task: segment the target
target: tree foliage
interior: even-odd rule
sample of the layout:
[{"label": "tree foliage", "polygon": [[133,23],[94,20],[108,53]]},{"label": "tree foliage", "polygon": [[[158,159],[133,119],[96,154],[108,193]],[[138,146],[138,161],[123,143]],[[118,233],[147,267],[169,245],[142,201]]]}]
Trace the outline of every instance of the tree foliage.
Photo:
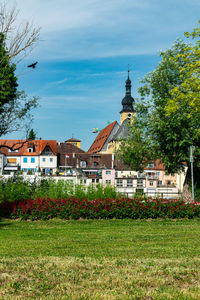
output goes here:
[{"label": "tree foliage", "polygon": [[0,32],[0,114],[4,108],[2,107],[10,101],[12,101],[16,98],[17,92],[17,88],[18,84],[17,83],[17,79],[14,74],[15,70],[15,66],[14,64],[10,64],[9,59],[9,57],[5,49],[5,39],[4,35]]},{"label": "tree foliage", "polygon": [[0,136],[22,129],[26,129],[30,128],[32,117],[31,110],[37,106],[37,97],[28,98],[24,92],[18,90],[17,76],[15,76],[16,64],[13,64],[14,58],[18,58],[18,61],[27,54],[27,50],[31,50],[39,38],[39,28],[37,29],[32,26],[27,21],[24,26],[17,26],[16,22],[19,11],[14,7],[8,10],[6,4],[0,4]]},{"label": "tree foliage", "polygon": [[26,139],[31,140],[35,140],[36,138],[36,134],[33,129],[33,128],[29,131],[28,138]]},{"label": "tree foliage", "polygon": [[[191,144],[195,145],[195,159],[197,164],[199,157],[199,139],[198,134],[200,126],[199,105],[199,86],[199,63],[200,45],[199,40],[194,46],[186,43],[177,39],[170,49],[160,52],[161,60],[155,70],[145,76],[139,89],[140,97],[136,107],[137,115],[135,121],[131,127],[131,136],[120,148],[121,158],[130,148],[132,153],[127,156],[126,164],[132,165],[137,170],[145,166],[145,161],[149,160],[153,160],[157,158],[164,162],[166,170],[170,173],[176,172],[184,168],[184,163],[189,163],[189,147]],[[195,29],[190,36],[194,37],[199,36],[199,30]],[[138,169],[138,160],[140,164]],[[136,135],[140,136],[139,140]]]}]

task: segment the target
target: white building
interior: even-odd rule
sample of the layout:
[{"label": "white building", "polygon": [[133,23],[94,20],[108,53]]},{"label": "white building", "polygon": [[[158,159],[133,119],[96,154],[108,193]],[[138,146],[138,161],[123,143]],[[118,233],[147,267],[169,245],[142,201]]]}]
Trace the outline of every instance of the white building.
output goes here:
[{"label": "white building", "polygon": [[0,140],[0,144],[6,146],[1,148],[1,154],[4,155],[5,159],[3,170],[9,172],[22,171],[28,174],[33,174],[39,172],[46,174],[55,174],[57,167],[57,144],[55,140],[35,140],[31,141],[21,140]]}]

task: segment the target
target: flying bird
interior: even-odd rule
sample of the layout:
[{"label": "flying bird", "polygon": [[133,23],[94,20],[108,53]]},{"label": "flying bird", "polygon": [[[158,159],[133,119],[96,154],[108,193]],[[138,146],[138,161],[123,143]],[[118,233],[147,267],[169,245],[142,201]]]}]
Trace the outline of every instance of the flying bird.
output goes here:
[{"label": "flying bird", "polygon": [[27,66],[29,68],[33,68],[34,70],[38,62],[36,62]]}]

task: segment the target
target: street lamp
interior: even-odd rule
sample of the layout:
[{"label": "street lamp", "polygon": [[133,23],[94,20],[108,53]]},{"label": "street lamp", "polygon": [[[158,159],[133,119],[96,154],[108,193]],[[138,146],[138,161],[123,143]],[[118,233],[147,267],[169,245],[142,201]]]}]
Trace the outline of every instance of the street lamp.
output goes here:
[{"label": "street lamp", "polygon": [[191,175],[192,189],[192,199],[194,202],[194,182],[193,167],[193,145],[191,145],[190,148],[190,156],[191,170]]}]

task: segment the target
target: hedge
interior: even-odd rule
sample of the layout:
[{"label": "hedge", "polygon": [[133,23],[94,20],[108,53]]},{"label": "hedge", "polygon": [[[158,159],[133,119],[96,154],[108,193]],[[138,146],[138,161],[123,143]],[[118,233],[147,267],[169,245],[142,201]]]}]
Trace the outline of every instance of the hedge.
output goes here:
[{"label": "hedge", "polygon": [[138,198],[130,199],[125,198],[113,199],[108,198],[95,200],[82,199],[78,199],[74,197],[72,197],[65,199],[39,199],[34,200],[18,201],[11,203],[6,203],[0,206],[1,216],[15,218],[37,220],[45,220],[53,218],[70,219],[74,219],[76,220],[81,218],[86,219],[113,219],[111,218],[122,219],[128,218],[132,219],[163,218],[187,218],[200,217],[200,207],[199,203],[186,203],[181,200],[151,199],[142,199]]}]

